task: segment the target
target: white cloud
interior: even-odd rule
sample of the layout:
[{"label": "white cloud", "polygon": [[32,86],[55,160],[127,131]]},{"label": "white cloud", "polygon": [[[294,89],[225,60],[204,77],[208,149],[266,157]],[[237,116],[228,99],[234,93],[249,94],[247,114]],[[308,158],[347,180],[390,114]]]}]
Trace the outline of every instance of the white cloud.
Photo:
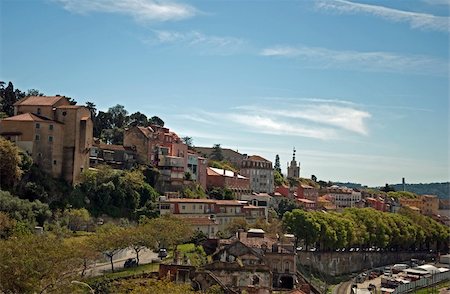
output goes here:
[{"label": "white cloud", "polygon": [[380,51],[368,52],[331,50],[326,48],[301,46],[296,47],[280,45],[263,49],[259,54],[263,56],[276,57],[297,58],[313,64],[320,67],[333,68],[341,68],[356,69],[366,71],[409,72],[407,73],[425,74],[446,75],[448,72],[448,61],[421,55],[401,55],[393,53]]},{"label": "white cloud", "polygon": [[[430,30],[447,32],[450,30],[449,17],[437,16],[431,14],[405,11],[381,6],[359,3],[343,0],[316,0],[316,7],[320,9],[336,11],[342,13],[365,13],[380,17],[395,22],[404,22],[409,23],[410,27],[426,30]],[[438,2],[446,2],[442,0]],[[432,0],[431,1],[436,2],[436,0]]]},{"label": "white cloud", "polygon": [[450,5],[450,0],[421,0],[431,5]]},{"label": "white cloud", "polygon": [[335,127],[362,135],[368,135],[368,128],[366,124],[366,120],[371,117],[370,113],[355,108],[335,105],[333,104],[316,102],[315,104],[297,105],[291,105],[287,108],[278,107],[276,109],[258,106],[244,106],[239,108],[252,112],[258,112],[263,113],[272,117],[275,116],[287,118],[301,119],[316,123]]},{"label": "white cloud", "polygon": [[161,44],[166,45],[179,45],[194,48],[201,53],[216,53],[225,55],[232,54],[242,49],[246,45],[246,41],[242,39],[233,37],[208,35],[197,31],[179,32],[175,31],[155,30],[155,36],[143,42],[153,45],[157,45]]},{"label": "white cloud", "polygon": [[192,6],[171,1],[151,0],[69,0],[52,0],[56,3],[61,5],[65,9],[71,12],[84,14],[93,12],[110,13],[117,13],[132,16],[135,20],[143,22],[154,21],[165,21],[180,20],[192,17],[198,13],[198,10]]},{"label": "white cloud", "polygon": [[227,116],[231,121],[248,127],[250,131],[267,134],[280,135],[285,135],[306,137],[325,140],[334,139],[337,137],[335,130],[328,128],[313,127],[302,125],[284,122],[263,116],[250,114],[228,114]]}]

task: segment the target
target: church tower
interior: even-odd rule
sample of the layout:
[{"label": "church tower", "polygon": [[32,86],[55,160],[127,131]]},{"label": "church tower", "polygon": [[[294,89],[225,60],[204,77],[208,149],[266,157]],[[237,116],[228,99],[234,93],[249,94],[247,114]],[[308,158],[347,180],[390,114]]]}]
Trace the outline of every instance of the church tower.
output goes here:
[{"label": "church tower", "polygon": [[297,162],[295,158],[295,155],[296,151],[294,146],[293,153],[293,157],[290,163],[290,165],[288,165],[288,179],[289,177],[294,178],[299,178],[300,176],[300,162],[297,166]]}]

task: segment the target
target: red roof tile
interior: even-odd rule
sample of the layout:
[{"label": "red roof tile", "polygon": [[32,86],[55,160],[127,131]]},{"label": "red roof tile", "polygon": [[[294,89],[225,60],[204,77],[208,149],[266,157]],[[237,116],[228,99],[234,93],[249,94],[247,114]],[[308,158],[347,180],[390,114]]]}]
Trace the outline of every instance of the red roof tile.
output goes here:
[{"label": "red roof tile", "polygon": [[251,156],[250,156],[246,159],[248,160],[257,161],[261,161],[270,162],[270,161],[258,155],[253,155]]},{"label": "red roof tile", "polygon": [[61,96],[29,96],[17,101],[14,105],[14,106],[21,105],[28,105],[47,106],[51,106],[55,104],[62,99],[64,99],[69,103],[66,98],[67,97]]},{"label": "red roof tile", "polygon": [[56,123],[63,124],[60,122],[51,120],[45,117],[37,115],[30,113],[26,113],[22,114],[10,117],[3,119],[5,121],[28,121],[41,122]]}]

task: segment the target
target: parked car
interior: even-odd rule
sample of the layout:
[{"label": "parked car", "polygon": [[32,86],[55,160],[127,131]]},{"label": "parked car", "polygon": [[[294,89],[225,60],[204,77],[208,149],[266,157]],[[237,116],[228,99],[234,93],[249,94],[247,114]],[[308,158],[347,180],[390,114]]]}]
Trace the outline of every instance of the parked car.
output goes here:
[{"label": "parked car", "polygon": [[124,268],[129,268],[136,267],[138,266],[136,258],[130,258],[126,260],[124,264]]},{"label": "parked car", "polygon": [[165,248],[161,248],[160,250],[159,248],[158,256],[161,260],[165,258],[165,256],[166,258],[168,254],[166,249]]}]

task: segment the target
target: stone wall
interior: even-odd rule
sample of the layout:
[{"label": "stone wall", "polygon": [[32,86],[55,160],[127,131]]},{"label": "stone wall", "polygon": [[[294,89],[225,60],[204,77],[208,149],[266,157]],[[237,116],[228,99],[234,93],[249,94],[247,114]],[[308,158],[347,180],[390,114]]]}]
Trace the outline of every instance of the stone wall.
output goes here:
[{"label": "stone wall", "polygon": [[402,262],[404,261],[408,261],[414,258],[424,260],[430,260],[436,255],[419,252],[337,252],[322,252],[318,253],[314,252],[297,252],[297,266],[306,266],[330,276],[339,276],[345,274],[359,272],[369,269]]}]

